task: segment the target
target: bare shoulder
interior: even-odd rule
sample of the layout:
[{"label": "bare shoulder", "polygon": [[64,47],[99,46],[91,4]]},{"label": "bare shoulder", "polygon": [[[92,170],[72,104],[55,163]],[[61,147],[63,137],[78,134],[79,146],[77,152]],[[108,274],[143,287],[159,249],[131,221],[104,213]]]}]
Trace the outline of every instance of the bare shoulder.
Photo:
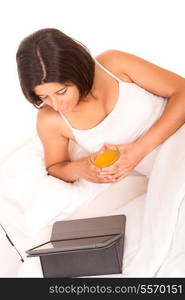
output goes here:
[{"label": "bare shoulder", "polygon": [[[126,52],[123,52],[118,50],[112,49],[110,49],[103,52],[96,56],[96,60],[106,68],[122,80],[128,82],[133,82],[133,81],[129,75],[124,72],[122,71],[124,70],[120,69],[119,59],[120,53],[125,53],[126,55]],[[126,57],[125,58],[126,60]]]},{"label": "bare shoulder", "polygon": [[119,50],[111,49],[107,49],[109,50],[106,50],[96,56],[96,59],[101,63],[102,63],[106,64],[110,62],[111,64],[115,61],[116,57],[118,54]]},{"label": "bare shoulder", "polygon": [[54,128],[54,127],[59,130],[58,126],[56,126],[58,121],[57,115],[54,110],[53,110],[48,106],[44,106],[38,111],[37,116],[37,129],[40,129],[41,127],[46,128],[50,127]]},{"label": "bare shoulder", "polygon": [[43,107],[38,110],[38,117],[43,118],[53,118],[55,117],[55,113],[56,113],[50,106],[46,105],[43,106]]},{"label": "bare shoulder", "polygon": [[38,110],[37,118],[40,119],[44,120],[48,119],[46,120],[50,119],[54,119],[56,118],[56,114],[54,110],[50,107],[48,105],[44,105],[43,107]]},{"label": "bare shoulder", "polygon": [[175,73],[134,54],[118,50],[111,49],[113,50],[108,50],[97,56],[97,60],[105,66],[114,72],[118,74],[124,74],[128,76],[131,80],[133,82],[152,93],[164,97],[170,97],[175,93],[179,91],[184,90],[185,84],[185,78]]},{"label": "bare shoulder", "polygon": [[54,111],[52,108],[47,105],[46,105],[39,109],[39,110],[37,114],[37,129],[39,134],[39,131],[52,131],[52,134],[57,135],[61,135],[65,137],[65,126],[63,126],[63,122],[58,112]]}]

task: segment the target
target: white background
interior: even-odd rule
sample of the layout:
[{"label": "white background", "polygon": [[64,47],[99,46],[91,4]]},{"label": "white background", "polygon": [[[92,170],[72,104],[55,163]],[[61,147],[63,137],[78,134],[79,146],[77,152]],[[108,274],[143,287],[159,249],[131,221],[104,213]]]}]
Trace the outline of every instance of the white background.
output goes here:
[{"label": "white background", "polygon": [[86,45],[94,56],[108,49],[116,49],[132,53],[185,77],[185,4],[185,0],[91,0],[40,0],[22,1],[18,0],[14,1],[6,0],[0,5],[0,37],[1,41],[0,46],[0,117],[0,157],[4,155],[17,145],[30,138],[36,135],[36,128],[35,124],[37,111],[24,97],[20,88],[17,73],[15,57],[18,46],[23,38],[37,30],[50,27],[57,28]]}]

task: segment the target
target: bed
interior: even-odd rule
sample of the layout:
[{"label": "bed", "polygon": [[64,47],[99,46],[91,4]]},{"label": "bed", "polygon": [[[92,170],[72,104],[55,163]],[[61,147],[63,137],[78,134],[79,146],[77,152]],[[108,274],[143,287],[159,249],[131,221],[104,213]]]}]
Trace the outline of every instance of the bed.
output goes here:
[{"label": "bed", "polygon": [[[42,146],[37,136],[23,142],[1,159],[0,164],[0,221],[19,252],[17,256],[18,264],[14,256],[11,264],[16,266],[7,271],[5,266],[0,273],[0,277],[43,277],[39,258],[28,258],[25,251],[49,240],[53,222],[60,220],[74,219],[116,214],[125,214],[127,218],[123,264],[123,272],[119,274],[111,274],[104,277],[185,277],[185,241],[184,237],[185,227],[184,223],[185,209],[184,199],[185,191],[185,129],[183,125],[179,130],[143,159],[140,163],[128,176],[118,183],[108,185],[102,184],[100,188],[89,183],[91,193],[87,202],[85,197],[86,191],[84,187],[84,199],[78,206],[65,204],[59,209],[61,204],[60,199],[64,196],[60,180],[47,175],[44,165]],[[84,155],[83,151],[71,142],[70,147],[70,154],[73,159]],[[54,199],[55,208],[52,212],[50,199]],[[1,257],[8,247],[6,243],[1,251]],[[77,183],[75,189],[82,188]],[[20,259],[20,254],[24,260],[23,264]],[[9,248],[13,249],[10,243]]]}]

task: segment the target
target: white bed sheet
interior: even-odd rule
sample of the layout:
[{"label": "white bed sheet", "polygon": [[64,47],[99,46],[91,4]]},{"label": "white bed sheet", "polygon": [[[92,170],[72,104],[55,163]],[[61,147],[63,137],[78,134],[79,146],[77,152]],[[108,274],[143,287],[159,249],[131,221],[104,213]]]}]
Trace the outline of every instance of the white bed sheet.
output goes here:
[{"label": "white bed sheet", "polygon": [[[121,206],[121,201],[117,207],[111,207],[110,211],[105,211],[102,215],[121,213],[125,213],[127,217],[125,248],[123,264],[123,274],[113,274],[112,277],[185,277],[185,241],[184,237],[185,229],[185,222],[184,224],[185,213],[185,124],[160,146],[153,151],[137,166],[135,170],[147,176],[148,180],[147,190],[143,193],[141,189],[138,194],[133,195]],[[34,221],[34,216],[36,216],[35,220],[36,226],[30,229],[29,226],[25,226],[25,219],[22,218],[19,230],[24,228],[23,231],[34,236],[34,231],[42,230],[47,223],[51,223],[58,219],[67,219],[87,216],[88,208],[93,202],[94,197],[106,192],[108,186],[101,185],[101,188],[94,189],[94,185],[89,184],[89,200],[81,202],[79,206],[68,205],[62,207],[63,214],[55,215],[61,203],[55,201],[56,207],[51,211],[51,204],[40,200],[43,190],[49,186],[56,187],[56,191],[59,191],[58,187],[60,182],[58,179],[45,177],[45,169],[43,163],[43,154],[41,150],[34,152],[35,144],[31,143],[25,151],[18,151],[17,156],[13,155],[1,169],[0,179],[1,187],[1,197],[4,208],[12,217],[19,212],[20,216],[26,212],[26,219],[31,226]],[[18,276],[34,277],[41,276],[39,259],[28,258],[19,271]],[[42,222],[37,222],[39,218],[39,214],[35,215],[36,209],[41,211],[44,204],[47,204],[46,215],[41,218]],[[134,176],[138,174],[128,176],[125,186],[129,186],[129,178],[142,178],[145,176]],[[39,187],[36,194],[33,194],[33,187],[37,185]],[[82,191],[85,200],[86,188],[86,183]],[[144,192],[146,186],[143,180],[141,185]],[[22,174],[24,174],[24,188],[22,188]],[[20,160],[29,162],[20,166]],[[33,195],[36,195],[36,203],[32,201]],[[31,170],[27,168],[30,164],[29,158],[31,157]],[[51,194],[48,195],[46,200],[51,199]],[[43,178],[45,178],[44,186],[42,186]],[[7,189],[11,184],[12,190]],[[54,192],[57,198],[58,193]],[[79,152],[77,156],[83,154]],[[97,209],[93,210],[96,214]],[[30,185],[26,183],[33,183]]]},{"label": "white bed sheet", "polygon": [[[27,269],[27,265],[32,268],[27,271],[27,276],[33,274],[32,267],[34,268],[34,263],[35,259],[27,259],[25,251],[43,242],[47,241],[50,237],[53,222],[62,219],[63,216],[58,216],[51,221],[51,225],[46,225],[40,229],[34,226],[33,227],[33,231],[25,225],[25,211],[32,203],[28,201],[27,195],[30,191],[29,201],[33,195],[32,190],[34,186],[35,178],[44,181],[46,180],[45,171],[43,164],[43,153],[41,144],[37,137],[35,137],[27,141],[16,147],[2,159],[0,171],[0,184],[1,188],[0,195],[0,220],[2,225],[3,225],[22,256],[26,262],[22,265],[20,258],[17,254],[17,260],[19,261],[20,268]],[[146,191],[147,185],[147,178],[136,171],[132,171],[125,179],[124,181],[112,185],[98,194],[92,201],[84,203],[80,208],[75,210],[73,214],[69,215],[67,219],[73,219],[106,215],[128,203]],[[12,262],[12,266],[9,273],[0,272],[0,277],[4,275],[14,276],[15,272],[12,275],[11,271],[13,266],[17,267],[17,262]],[[57,185],[57,190],[60,181],[50,176],[52,185],[47,188],[50,188]],[[5,244],[0,253],[1,257],[6,254],[7,244]],[[75,150],[75,156],[82,154],[80,151]],[[11,251],[12,246],[10,244],[8,251]],[[63,191],[61,190],[58,196],[59,197]],[[51,199],[47,196],[47,200],[51,201]],[[39,265],[37,263],[37,269],[39,269]],[[32,185],[30,188],[30,181]]]}]

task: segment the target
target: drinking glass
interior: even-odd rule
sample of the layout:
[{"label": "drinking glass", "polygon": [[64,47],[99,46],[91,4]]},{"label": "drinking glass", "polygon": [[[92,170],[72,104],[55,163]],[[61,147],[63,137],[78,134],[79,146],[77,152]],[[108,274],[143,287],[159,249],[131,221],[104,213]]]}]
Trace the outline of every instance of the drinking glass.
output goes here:
[{"label": "drinking glass", "polygon": [[90,159],[93,164],[98,167],[103,168],[110,166],[116,162],[119,158],[120,157],[120,153],[118,147],[115,145],[108,145],[110,146],[106,146],[106,149],[101,151],[96,152],[91,154]]}]

